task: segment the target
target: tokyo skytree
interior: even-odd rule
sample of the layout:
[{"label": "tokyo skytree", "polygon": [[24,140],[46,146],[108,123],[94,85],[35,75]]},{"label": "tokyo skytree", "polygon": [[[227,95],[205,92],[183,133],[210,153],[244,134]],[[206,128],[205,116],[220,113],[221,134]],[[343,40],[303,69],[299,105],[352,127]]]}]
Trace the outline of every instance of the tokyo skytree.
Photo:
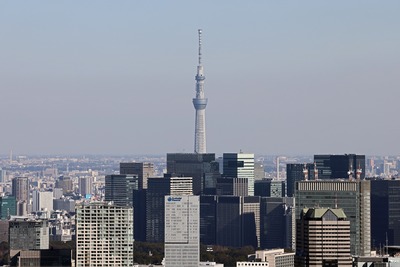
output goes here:
[{"label": "tokyo skytree", "polygon": [[198,60],[197,73],[195,77],[196,83],[196,96],[193,100],[193,104],[196,111],[195,120],[195,132],[194,153],[206,153],[206,141],[205,118],[205,110],[207,103],[207,99],[204,94],[204,79],[205,81],[204,71],[201,60],[201,55],[202,57],[201,50],[201,37],[202,31],[200,28],[198,31],[199,41]]}]

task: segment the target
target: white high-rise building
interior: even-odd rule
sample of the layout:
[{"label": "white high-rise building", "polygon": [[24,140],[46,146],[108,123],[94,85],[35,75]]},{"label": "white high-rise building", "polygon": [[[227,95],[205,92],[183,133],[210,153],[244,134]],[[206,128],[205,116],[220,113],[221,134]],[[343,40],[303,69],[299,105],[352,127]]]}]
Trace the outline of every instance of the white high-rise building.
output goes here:
[{"label": "white high-rise building", "polygon": [[133,247],[134,243],[133,234],[133,211],[132,207],[111,205],[103,203],[84,203],[76,207],[76,267],[88,266],[92,267],[113,266],[133,266]]},{"label": "white high-rise building", "polygon": [[173,196],[165,196],[165,267],[198,267],[200,260],[200,203],[199,196],[194,196],[190,195],[180,196],[175,195]]},{"label": "white high-rise building", "polygon": [[42,211],[46,211],[51,212],[53,209],[53,192],[47,191],[42,191],[35,190],[32,194],[32,210],[33,212]]}]

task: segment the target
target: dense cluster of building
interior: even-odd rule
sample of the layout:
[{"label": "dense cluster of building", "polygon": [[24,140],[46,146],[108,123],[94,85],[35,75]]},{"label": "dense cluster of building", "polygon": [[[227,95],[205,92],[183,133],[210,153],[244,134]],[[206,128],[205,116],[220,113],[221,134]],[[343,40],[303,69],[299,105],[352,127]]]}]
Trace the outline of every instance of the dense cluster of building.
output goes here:
[{"label": "dense cluster of building", "polygon": [[[387,254],[388,249],[400,243],[400,209],[400,179],[365,178],[365,155],[315,155],[312,163],[288,163],[286,169],[286,179],[268,179],[257,174],[254,154],[238,153],[224,153],[221,158],[216,158],[214,153],[168,153],[166,159],[166,172],[157,177],[154,164],[150,162],[121,162],[119,173],[107,175],[94,193],[95,176],[76,179],[60,176],[46,190],[39,188],[26,177],[16,177],[11,180],[11,190],[0,198],[1,230],[4,241],[9,243],[11,264],[33,263],[38,265],[53,262],[66,266],[134,266],[134,241],[165,243],[164,266],[199,266],[200,262],[200,245],[236,247],[251,246],[258,251],[245,262],[238,262],[236,266],[351,266],[356,262],[382,260],[381,254]],[[59,249],[56,253],[49,243],[59,241],[72,241],[77,245],[73,250]]]}]

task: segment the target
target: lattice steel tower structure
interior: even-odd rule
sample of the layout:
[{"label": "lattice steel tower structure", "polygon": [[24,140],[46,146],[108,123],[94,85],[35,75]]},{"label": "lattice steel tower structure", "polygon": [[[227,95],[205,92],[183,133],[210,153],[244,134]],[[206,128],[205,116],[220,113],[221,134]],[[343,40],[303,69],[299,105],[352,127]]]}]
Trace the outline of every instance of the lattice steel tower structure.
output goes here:
[{"label": "lattice steel tower structure", "polygon": [[195,120],[195,136],[194,153],[206,153],[206,141],[205,118],[205,110],[207,103],[207,99],[204,94],[204,79],[205,81],[204,71],[201,60],[201,38],[202,30],[200,29],[198,30],[199,40],[198,63],[197,69],[197,73],[195,77],[196,83],[196,98],[193,98],[193,104],[196,111]]}]

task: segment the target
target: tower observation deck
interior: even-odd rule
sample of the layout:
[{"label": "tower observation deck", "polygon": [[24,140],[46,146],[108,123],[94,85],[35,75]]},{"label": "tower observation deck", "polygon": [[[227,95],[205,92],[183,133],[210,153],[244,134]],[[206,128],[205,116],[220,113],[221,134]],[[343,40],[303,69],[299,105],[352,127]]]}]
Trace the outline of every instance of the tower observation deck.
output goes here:
[{"label": "tower observation deck", "polygon": [[204,94],[204,79],[205,81],[204,71],[202,63],[201,42],[201,37],[202,31],[200,28],[198,31],[199,41],[198,60],[197,73],[195,77],[196,83],[196,96],[193,100],[193,104],[195,109],[195,132],[194,153],[206,153],[206,141],[205,118],[205,110],[207,103],[207,99]]}]

